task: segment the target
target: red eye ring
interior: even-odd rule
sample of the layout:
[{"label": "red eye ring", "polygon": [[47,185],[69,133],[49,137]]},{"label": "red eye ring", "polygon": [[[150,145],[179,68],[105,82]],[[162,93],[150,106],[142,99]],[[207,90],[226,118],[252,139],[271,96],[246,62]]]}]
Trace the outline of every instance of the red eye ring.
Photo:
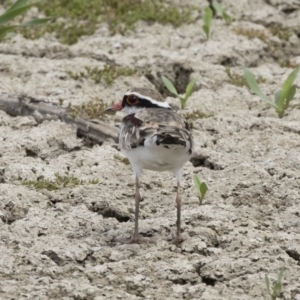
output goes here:
[{"label": "red eye ring", "polygon": [[139,100],[137,96],[133,95],[129,95],[126,100],[127,104],[131,105],[132,106],[137,104]]}]

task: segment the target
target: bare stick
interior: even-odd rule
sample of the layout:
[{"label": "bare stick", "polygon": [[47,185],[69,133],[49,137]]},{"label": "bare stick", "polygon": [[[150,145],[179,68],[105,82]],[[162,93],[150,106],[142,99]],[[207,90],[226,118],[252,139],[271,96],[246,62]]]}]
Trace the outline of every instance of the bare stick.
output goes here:
[{"label": "bare stick", "polygon": [[75,118],[71,117],[66,109],[62,107],[26,96],[4,95],[0,95],[0,109],[12,116],[33,116],[39,124],[40,123],[46,120],[60,120],[68,124],[73,124],[77,126],[77,131],[78,135],[87,137],[101,143],[105,141],[106,139],[111,138],[116,142],[118,142],[118,132],[117,128],[108,125],[104,122],[99,120],[92,121],[79,118]]}]

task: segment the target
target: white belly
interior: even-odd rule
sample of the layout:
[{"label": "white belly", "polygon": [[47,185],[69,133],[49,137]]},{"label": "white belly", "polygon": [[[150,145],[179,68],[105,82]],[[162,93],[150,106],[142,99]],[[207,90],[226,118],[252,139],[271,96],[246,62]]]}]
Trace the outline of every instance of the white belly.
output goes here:
[{"label": "white belly", "polygon": [[182,168],[185,163],[190,159],[191,155],[189,152],[189,144],[186,148],[181,145],[167,145],[168,148],[166,148],[162,145],[157,146],[155,143],[149,143],[145,142],[145,146],[141,146],[136,148],[128,149],[121,149],[122,153],[128,158],[136,172],[140,172],[144,169],[156,171],[169,171],[175,173]]}]

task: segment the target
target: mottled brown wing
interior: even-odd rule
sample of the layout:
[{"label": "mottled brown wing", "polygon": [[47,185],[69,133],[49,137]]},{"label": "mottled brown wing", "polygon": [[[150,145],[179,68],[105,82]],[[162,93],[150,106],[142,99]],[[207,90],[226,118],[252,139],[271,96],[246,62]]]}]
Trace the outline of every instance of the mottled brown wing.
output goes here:
[{"label": "mottled brown wing", "polygon": [[126,149],[135,148],[139,146],[143,146],[146,139],[151,138],[156,134],[157,137],[156,145],[179,145],[186,146],[188,141],[190,153],[192,152],[193,144],[191,135],[188,124],[183,118],[176,113],[170,110],[157,108],[150,108],[148,109],[143,109],[134,114],[130,114],[123,119],[123,123],[120,135],[120,146]]}]

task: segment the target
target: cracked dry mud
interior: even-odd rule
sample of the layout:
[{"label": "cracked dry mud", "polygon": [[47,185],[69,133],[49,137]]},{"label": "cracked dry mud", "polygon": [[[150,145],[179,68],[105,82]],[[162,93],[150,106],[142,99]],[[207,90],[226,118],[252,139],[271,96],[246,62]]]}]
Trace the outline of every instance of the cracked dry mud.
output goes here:
[{"label": "cracked dry mud", "polygon": [[[136,25],[136,31],[121,35],[110,36],[106,24],[101,25],[94,35],[83,37],[73,46],[62,45],[51,35],[32,41],[17,35],[12,41],[0,44],[0,94],[20,95],[24,94],[56,104],[63,99],[63,105],[85,103],[95,96],[108,103],[119,101],[130,86],[144,86],[161,88],[160,75],[164,74],[181,86],[193,78],[198,82],[196,90],[189,100],[184,113],[199,109],[213,117],[193,120],[196,156],[184,167],[182,227],[186,240],[177,247],[167,242],[175,230],[175,181],[170,174],[146,171],[142,178],[142,197],[140,224],[141,235],[156,238],[156,244],[126,245],[119,243],[118,239],[127,237],[132,233],[134,217],[134,190],[131,166],[115,158],[120,153],[112,140],[89,148],[76,134],[76,129],[58,121],[48,121],[38,124],[33,117],[12,117],[0,110],[0,299],[231,299],[270,299],[263,280],[266,273],[274,282],[281,267],[286,266],[280,299],[300,299],[300,91],[297,92],[293,105],[284,118],[279,119],[274,110],[263,103],[245,87],[238,87],[230,83],[224,66],[230,66],[233,73],[242,74],[242,67],[249,67],[257,76],[262,75],[266,80],[261,89],[272,96],[292,69],[280,67],[279,60],[287,59],[295,65],[300,63],[300,1],[238,1],[226,0],[222,4],[237,20],[227,27],[221,19],[214,19],[212,40],[206,41],[201,30],[201,17],[194,22],[177,28],[141,22]],[[96,84],[90,79],[74,80],[67,75],[68,70],[80,72],[85,66],[102,67],[109,60],[121,65],[138,68],[141,72],[129,77],[118,77],[111,86],[103,82]],[[100,183],[63,188],[55,191],[39,190],[21,184],[23,180],[53,179],[57,172],[84,180],[99,179]],[[273,42],[274,52],[261,39],[238,35],[233,31],[238,28],[263,29]],[[207,182],[209,191],[203,205],[199,205],[192,179],[194,173]],[[265,29],[273,23],[289,28],[299,28],[284,42]],[[109,124],[118,126],[122,114],[103,117]],[[204,1],[191,0],[186,3],[203,7],[208,4]],[[168,102],[178,106],[178,101],[169,97]],[[295,83],[300,89],[300,75]]]}]

